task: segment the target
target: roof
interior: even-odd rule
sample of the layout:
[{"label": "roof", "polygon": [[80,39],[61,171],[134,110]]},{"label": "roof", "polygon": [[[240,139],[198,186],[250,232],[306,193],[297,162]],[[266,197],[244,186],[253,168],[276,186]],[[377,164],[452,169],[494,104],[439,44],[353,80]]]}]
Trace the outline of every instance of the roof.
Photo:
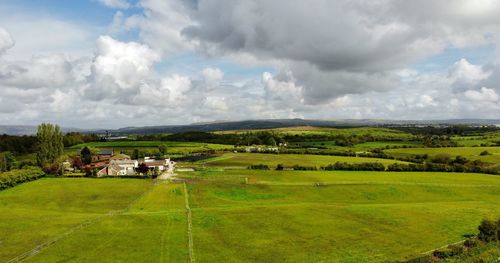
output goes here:
[{"label": "roof", "polygon": [[113,155],[113,149],[101,149],[99,154],[102,155]]},{"label": "roof", "polygon": [[112,160],[111,159],[110,164],[117,165],[136,165],[134,164],[138,161],[134,160]]},{"label": "roof", "polygon": [[109,159],[114,160],[130,160],[131,158],[130,156],[123,154],[117,154],[113,156]]}]

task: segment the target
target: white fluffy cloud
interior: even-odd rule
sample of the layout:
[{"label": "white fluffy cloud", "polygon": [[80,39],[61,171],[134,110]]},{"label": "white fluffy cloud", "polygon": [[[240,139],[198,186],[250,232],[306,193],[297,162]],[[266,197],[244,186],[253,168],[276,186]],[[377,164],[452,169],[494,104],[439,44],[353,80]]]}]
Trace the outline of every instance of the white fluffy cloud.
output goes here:
[{"label": "white fluffy cloud", "polygon": [[[40,19],[41,25],[0,17],[0,26],[6,21],[8,32],[0,27],[0,54],[4,53],[0,62],[0,123],[37,123],[41,121],[55,121],[67,126],[90,127],[111,127],[184,123],[202,121],[275,118],[386,118],[395,119],[480,118],[500,118],[500,63],[494,60],[479,64],[457,57],[456,62],[436,72],[422,72],[412,67],[413,63],[437,54],[450,47],[456,49],[499,44],[500,4],[489,0],[458,0],[452,5],[443,0],[404,2],[393,0],[292,1],[168,0],[138,0],[141,13],[131,14],[130,10],[117,12],[107,30],[113,37],[105,35],[93,37],[93,52],[75,52],[75,42],[87,42],[90,35],[79,25],[49,18]],[[173,67],[163,71],[165,64],[186,63],[174,55],[195,53],[204,66],[191,67],[188,74]],[[251,66],[266,66],[259,78],[254,72],[250,77],[227,70],[226,60]],[[100,1],[109,6],[121,10],[132,6],[127,1]],[[131,41],[120,40],[120,36],[130,30],[138,33],[138,38]],[[63,32],[52,38],[43,37],[54,31]],[[211,64],[212,59],[222,57],[224,61]]]},{"label": "white fluffy cloud", "polygon": [[464,93],[464,95],[467,99],[478,102],[494,102],[498,101],[499,97],[499,96],[495,91],[495,90],[484,87],[483,87],[479,90],[469,90]]}]

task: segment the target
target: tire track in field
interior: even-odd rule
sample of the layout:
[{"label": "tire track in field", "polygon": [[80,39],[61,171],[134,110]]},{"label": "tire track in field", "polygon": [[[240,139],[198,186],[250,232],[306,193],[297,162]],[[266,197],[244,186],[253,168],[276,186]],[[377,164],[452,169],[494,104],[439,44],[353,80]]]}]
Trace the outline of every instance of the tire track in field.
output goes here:
[{"label": "tire track in field", "polygon": [[60,241],[74,233],[78,231],[86,228],[97,223],[105,218],[126,213],[127,211],[141,199],[152,191],[158,182],[156,180],[150,187],[129,204],[126,208],[119,210],[112,210],[107,213],[85,221],[82,223],[55,237],[43,243],[36,246],[30,250],[19,255],[5,262],[10,263],[21,262],[29,258],[38,254],[42,251],[52,246],[59,241]]},{"label": "tire track in field", "polygon": [[195,263],[194,251],[194,247],[192,233],[192,219],[191,210],[189,206],[189,199],[187,187],[185,181],[183,184],[185,196],[185,202],[187,218],[187,226],[188,242],[189,256],[189,260],[191,263]]}]

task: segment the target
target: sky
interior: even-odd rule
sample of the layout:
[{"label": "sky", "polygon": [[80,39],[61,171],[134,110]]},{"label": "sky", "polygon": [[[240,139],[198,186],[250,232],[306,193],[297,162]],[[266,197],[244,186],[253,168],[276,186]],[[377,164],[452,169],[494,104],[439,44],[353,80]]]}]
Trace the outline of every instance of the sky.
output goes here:
[{"label": "sky", "polygon": [[408,120],[473,118],[500,118],[500,15],[500,0],[428,0],[412,1],[390,0],[170,0],[1,0],[0,5],[0,125],[36,125],[44,121],[77,128],[116,128],[120,127],[183,124],[208,121],[289,118],[322,119],[385,119]]}]

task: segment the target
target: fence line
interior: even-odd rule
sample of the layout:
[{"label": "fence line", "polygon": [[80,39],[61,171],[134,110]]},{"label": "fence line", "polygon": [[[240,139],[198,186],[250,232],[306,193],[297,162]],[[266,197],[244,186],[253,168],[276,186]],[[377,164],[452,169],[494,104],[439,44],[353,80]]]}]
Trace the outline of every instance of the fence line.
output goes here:
[{"label": "fence line", "polygon": [[194,250],[193,240],[192,233],[192,219],[191,210],[189,204],[189,198],[186,183],[184,182],[183,184],[185,196],[185,202],[187,217],[187,226],[188,240],[189,258],[189,262],[194,263],[195,263]]}]

